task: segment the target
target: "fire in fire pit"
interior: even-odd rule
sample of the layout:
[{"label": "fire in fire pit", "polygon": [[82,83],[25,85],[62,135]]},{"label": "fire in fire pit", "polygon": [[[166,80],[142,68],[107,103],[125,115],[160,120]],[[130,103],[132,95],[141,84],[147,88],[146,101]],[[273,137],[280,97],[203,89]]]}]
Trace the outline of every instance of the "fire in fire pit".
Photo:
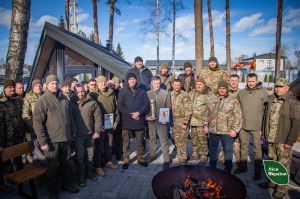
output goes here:
[{"label": "fire in fire pit", "polygon": [[226,198],[222,193],[222,192],[223,186],[222,188],[223,181],[218,182],[214,182],[211,178],[208,178],[207,181],[200,181],[196,179],[192,178],[191,178],[189,174],[185,179],[182,187],[175,187],[174,192],[174,198],[191,199],[210,199],[214,198],[215,199]]},{"label": "fire in fire pit", "polygon": [[184,165],[180,166],[172,167],[166,170],[164,170],[155,175],[152,181],[152,188],[154,193],[157,198],[162,199],[189,199],[196,198],[194,199],[203,198],[205,199],[210,198],[216,198],[239,199],[244,199],[246,196],[246,188],[242,181],[235,176],[227,173],[219,169],[210,168],[197,165]]}]

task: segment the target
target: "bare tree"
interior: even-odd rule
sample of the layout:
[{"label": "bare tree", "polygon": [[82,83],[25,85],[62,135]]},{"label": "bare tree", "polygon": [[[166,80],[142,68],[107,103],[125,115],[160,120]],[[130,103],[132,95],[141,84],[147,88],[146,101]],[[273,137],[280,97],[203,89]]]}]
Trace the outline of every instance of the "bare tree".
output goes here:
[{"label": "bare tree", "polygon": [[159,29],[160,23],[160,1],[158,0],[156,0],[156,33],[157,49],[157,65],[156,74],[160,73],[159,72],[159,35],[160,27]]},{"label": "bare tree", "polygon": [[200,73],[200,71],[203,67],[203,59],[204,55],[203,46],[203,26],[202,7],[202,0],[195,0],[194,3],[194,9],[195,27],[195,48],[196,66],[196,76],[198,77]]},{"label": "bare tree", "polygon": [[70,19],[69,21],[70,16],[70,12],[69,7],[70,9],[69,5],[70,7],[70,0],[66,0],[65,5],[65,12],[66,22],[67,30],[70,30]]},{"label": "bare tree", "polygon": [[278,0],[278,8],[277,23],[276,40],[276,49],[275,66],[275,79],[280,77],[280,73],[281,53],[281,39],[282,21],[282,0]]},{"label": "bare tree", "polygon": [[9,44],[6,60],[6,78],[12,79],[18,81],[22,81],[23,73],[23,68],[27,46],[28,31],[29,27],[30,17],[30,12],[31,0],[13,0],[12,3],[11,25],[10,29],[10,33]]},{"label": "bare tree", "polygon": [[98,24],[97,9],[97,0],[93,0],[93,17],[94,33],[94,42],[98,44],[99,44],[100,39],[98,31]]},{"label": "bare tree", "polygon": [[230,13],[229,4],[229,0],[226,0],[226,7],[225,5],[226,13],[226,53],[227,69],[227,73],[229,77],[231,73],[231,54],[230,37]]},{"label": "bare tree", "polygon": [[207,0],[208,14],[209,25],[210,37],[210,49],[211,47],[210,55],[211,57],[214,56],[215,52],[214,54],[214,41],[213,26],[212,22],[211,7],[211,1],[209,0]]}]

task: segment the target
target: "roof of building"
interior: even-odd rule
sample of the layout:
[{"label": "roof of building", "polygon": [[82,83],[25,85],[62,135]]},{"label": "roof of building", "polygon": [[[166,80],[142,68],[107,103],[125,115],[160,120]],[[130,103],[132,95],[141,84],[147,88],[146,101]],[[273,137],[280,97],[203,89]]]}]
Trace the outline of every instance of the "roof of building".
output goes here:
[{"label": "roof of building", "polygon": [[[76,55],[83,57],[90,61],[90,62],[102,67],[107,70],[119,77],[124,78],[127,71],[130,66],[131,65],[113,51],[106,48],[106,47],[97,44],[74,33],[47,22],[46,21],[44,26],[34,60],[33,65],[32,74],[30,79],[30,83],[34,77],[41,78],[41,71],[37,76],[36,72],[37,68],[46,69],[47,62],[46,58],[51,55],[51,52],[56,44],[57,43],[61,44],[72,51],[76,53]],[[42,57],[44,54],[45,58]]]},{"label": "roof of building", "polygon": [[[256,59],[275,59],[276,54],[272,53],[266,53],[264,54],[258,55],[248,58],[242,60],[244,61],[250,61]],[[282,60],[283,59],[287,58],[285,56],[281,56]]]}]

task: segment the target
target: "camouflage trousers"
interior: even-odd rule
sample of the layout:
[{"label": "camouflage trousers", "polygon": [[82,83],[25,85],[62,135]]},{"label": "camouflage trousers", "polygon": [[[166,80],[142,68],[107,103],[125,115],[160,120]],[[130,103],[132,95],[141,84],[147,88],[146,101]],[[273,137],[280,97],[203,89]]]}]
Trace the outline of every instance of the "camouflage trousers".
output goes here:
[{"label": "camouflage trousers", "polygon": [[[284,148],[284,144],[282,144],[268,143],[268,157],[270,160],[274,160],[280,162],[287,170],[289,174],[290,172],[290,167],[292,155],[292,148],[288,149],[286,149]],[[287,189],[287,186],[285,185],[277,185],[275,189],[276,191],[280,192],[285,193]]]},{"label": "camouflage trousers", "polygon": [[[173,137],[177,150],[177,155],[179,162],[183,162],[187,160],[187,152],[188,134],[188,130],[184,129],[179,125],[176,125],[175,121],[174,123],[173,132]],[[179,122],[177,123],[179,124]]]},{"label": "camouflage trousers", "polygon": [[207,136],[204,132],[204,130],[202,126],[201,127],[197,127],[195,126],[196,127],[191,127],[191,133],[192,149],[192,153],[191,158],[193,159],[197,159],[201,158],[206,159],[208,155],[208,140]]}]

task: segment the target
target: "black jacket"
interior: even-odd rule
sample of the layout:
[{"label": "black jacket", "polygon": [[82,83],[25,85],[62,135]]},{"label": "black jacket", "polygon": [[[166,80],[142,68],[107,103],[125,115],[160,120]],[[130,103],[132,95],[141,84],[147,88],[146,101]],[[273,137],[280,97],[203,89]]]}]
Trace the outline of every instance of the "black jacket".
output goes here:
[{"label": "black jacket", "polygon": [[[143,89],[139,88],[137,88],[134,92],[127,86],[124,87],[124,88],[120,90],[118,101],[118,110],[121,112],[122,116],[122,129],[129,130],[144,130],[146,122],[145,121],[145,117],[149,110],[149,101],[146,93]],[[134,112],[139,112],[140,116],[139,120],[135,120],[131,118],[131,113],[133,113]]]},{"label": "black jacket", "polygon": [[153,76],[151,72],[148,68],[144,67],[143,68],[143,69],[140,73],[140,70],[135,67],[129,69],[126,74],[125,79],[127,83],[127,77],[129,73],[134,73],[137,78],[137,84],[138,88],[140,88],[146,91],[150,90],[151,88],[151,80]]}]

